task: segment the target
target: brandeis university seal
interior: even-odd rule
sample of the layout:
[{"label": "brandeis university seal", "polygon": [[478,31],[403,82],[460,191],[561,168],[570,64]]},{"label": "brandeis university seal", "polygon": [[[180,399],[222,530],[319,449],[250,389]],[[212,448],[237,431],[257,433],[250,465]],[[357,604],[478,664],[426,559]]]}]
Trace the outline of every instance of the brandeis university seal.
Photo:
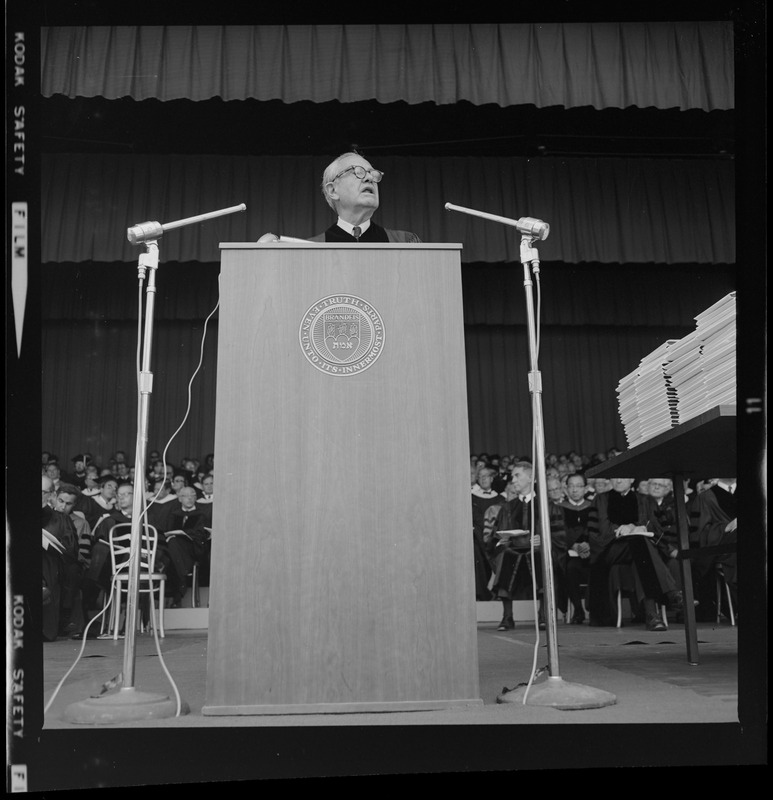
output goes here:
[{"label": "brandeis university seal", "polygon": [[352,295],[339,294],[326,297],[313,304],[304,315],[299,330],[299,342],[304,355],[316,369],[333,376],[349,376],[358,374],[371,367],[383,352],[385,334],[383,321],[379,313],[372,305],[361,298]]}]

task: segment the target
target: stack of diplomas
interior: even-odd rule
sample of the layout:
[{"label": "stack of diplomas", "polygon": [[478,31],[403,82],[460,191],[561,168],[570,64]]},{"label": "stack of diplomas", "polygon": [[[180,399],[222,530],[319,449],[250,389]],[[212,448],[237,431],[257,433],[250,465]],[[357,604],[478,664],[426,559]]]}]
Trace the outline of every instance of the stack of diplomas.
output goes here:
[{"label": "stack of diplomas", "polygon": [[735,292],[728,295],[697,316],[695,330],[680,340],[669,340],[643,359],[635,371],[621,379],[617,388],[619,413],[629,447],[633,447],[718,405],[735,405],[736,367],[736,317]]}]

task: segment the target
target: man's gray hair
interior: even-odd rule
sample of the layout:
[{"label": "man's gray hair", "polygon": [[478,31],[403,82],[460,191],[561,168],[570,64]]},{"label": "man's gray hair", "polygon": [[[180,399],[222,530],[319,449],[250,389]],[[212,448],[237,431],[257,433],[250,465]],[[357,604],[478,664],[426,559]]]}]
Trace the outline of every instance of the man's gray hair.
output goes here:
[{"label": "man's gray hair", "polygon": [[328,183],[331,183],[333,178],[338,174],[339,170],[338,166],[341,160],[347,157],[356,156],[360,156],[360,154],[355,152],[347,152],[340,155],[326,167],[323,173],[321,186],[321,190],[327,204],[335,211],[335,206],[333,201],[327,193],[325,188]]}]

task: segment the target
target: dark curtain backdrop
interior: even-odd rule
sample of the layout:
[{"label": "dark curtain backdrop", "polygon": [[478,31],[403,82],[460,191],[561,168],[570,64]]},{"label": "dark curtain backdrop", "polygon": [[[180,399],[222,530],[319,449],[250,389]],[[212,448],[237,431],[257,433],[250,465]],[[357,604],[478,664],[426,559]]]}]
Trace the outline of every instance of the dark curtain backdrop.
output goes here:
[{"label": "dark curtain backdrop", "polygon": [[[462,242],[464,262],[519,262],[519,236],[510,226],[445,209],[445,202],[509,218],[536,217],[551,223],[550,237],[539,246],[544,261],[620,263],[731,263],[735,262],[734,169],[733,161],[704,159],[613,158],[599,159],[450,157],[446,158],[386,157],[372,160],[384,173],[378,218],[393,228],[413,230],[426,242]],[[42,157],[43,186],[42,199],[42,261],[136,261],[138,250],[127,241],[126,228],[149,218],[164,223],[246,203],[247,211],[174,231],[161,241],[161,252],[165,261],[219,261],[219,241],[255,241],[267,231],[308,239],[335,221],[318,188],[329,157],[288,157],[183,155],[48,154]]]},{"label": "dark curtain backdrop", "polygon": [[731,22],[596,22],[584,23],[513,24],[214,26],[67,27],[42,30],[42,95],[92,96],[200,100],[218,96],[226,100],[338,101],[349,103],[363,100],[450,103],[466,100],[476,104],[615,107],[699,108],[705,110],[733,108],[733,30]]},{"label": "dark curtain backdrop", "polygon": [[[614,388],[656,346],[691,331],[696,315],[735,288],[735,178],[732,160],[691,157],[485,157],[474,152],[454,157],[385,156],[371,159],[385,174],[379,218],[390,227],[413,229],[427,242],[461,242],[471,450],[530,452],[531,425],[524,296],[518,234],[511,227],[444,209],[446,202],[510,218],[535,216],[551,223],[551,236],[539,246],[542,265],[541,369],[548,450],[593,452],[624,444]],[[254,103],[259,126],[261,101],[420,103],[603,109],[658,108],[699,113],[734,109],[733,25],[729,22],[590,23],[499,25],[367,25],[59,27],[41,31],[42,96],[194,102],[211,98]],[[126,227],[150,219],[165,223],[245,202],[248,211],[172,232],[161,239],[149,446],[160,449],[183,421],[191,375],[198,361],[203,322],[218,301],[219,242],[255,241],[266,231],[304,238],[322,231],[332,220],[318,188],[323,167],[334,154],[316,155],[312,130],[308,155],[268,156],[237,150],[238,155],[116,154],[101,152],[99,142],[85,152],[42,154],[42,315],[44,410],[42,444],[65,459],[86,449],[103,461],[117,448],[133,453],[136,431],[137,258],[142,250],[126,242]],[[204,368],[192,386],[192,414],[168,451],[172,461],[213,451],[217,323],[213,318],[204,347]],[[260,443],[244,442],[261,458]]]},{"label": "dark curtain backdrop", "polygon": [[[130,322],[101,320],[90,323],[60,321],[44,328],[43,349],[68,353],[68,359],[52,359],[44,370],[44,396],[52,399],[43,428],[43,446],[68,459],[76,452],[89,451],[102,463],[118,448],[134,454],[137,401],[135,376],[136,326]],[[614,327],[575,328],[560,326],[542,330],[541,359],[546,445],[549,452],[576,451],[589,454],[626,443],[618,420],[615,387],[625,371],[635,368],[642,356],[670,337],[685,335],[690,330],[675,328],[629,328],[623,338]],[[531,409],[528,388],[528,347],[525,328],[512,326],[472,326],[465,329],[471,448],[475,451],[530,454]],[[156,331],[148,449],[160,449],[185,419],[190,379],[199,361],[204,321],[159,322]],[[204,343],[204,367],[190,386],[191,414],[168,450],[168,459],[176,464],[187,454],[201,459],[214,449],[217,348],[217,325],[210,323]],[[257,459],[270,457],[256,440],[244,441]],[[432,454],[416,454],[423,458],[432,459]]]},{"label": "dark curtain backdrop", "polygon": [[[549,451],[591,453],[626,444],[617,409],[616,385],[647,354],[670,338],[680,338],[694,329],[694,317],[734,288],[734,267],[727,265],[573,265],[545,263],[541,271],[541,350],[546,446]],[[128,264],[47,264],[43,269],[43,381],[44,393],[43,446],[65,458],[86,450],[105,461],[116,448],[133,452],[136,434],[137,267]],[[528,349],[521,264],[469,264],[462,267],[471,451],[530,453],[531,412],[528,388]],[[204,322],[217,303],[219,264],[162,264],[158,269],[149,448],[161,448],[182,422],[188,400],[188,385],[200,358]],[[192,414],[169,448],[169,459],[176,464],[187,454],[200,457],[214,450],[217,350],[217,312],[208,324],[203,350],[203,367],[191,385]],[[245,441],[261,458],[260,442]]]}]

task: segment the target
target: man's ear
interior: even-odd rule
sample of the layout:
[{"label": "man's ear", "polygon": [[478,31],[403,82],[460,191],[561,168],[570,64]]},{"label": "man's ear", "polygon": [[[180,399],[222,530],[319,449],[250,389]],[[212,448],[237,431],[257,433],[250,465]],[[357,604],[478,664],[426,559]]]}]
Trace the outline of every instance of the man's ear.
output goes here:
[{"label": "man's ear", "polygon": [[340,199],[335,189],[334,183],[330,182],[324,186],[326,195],[329,199],[334,200]]}]

